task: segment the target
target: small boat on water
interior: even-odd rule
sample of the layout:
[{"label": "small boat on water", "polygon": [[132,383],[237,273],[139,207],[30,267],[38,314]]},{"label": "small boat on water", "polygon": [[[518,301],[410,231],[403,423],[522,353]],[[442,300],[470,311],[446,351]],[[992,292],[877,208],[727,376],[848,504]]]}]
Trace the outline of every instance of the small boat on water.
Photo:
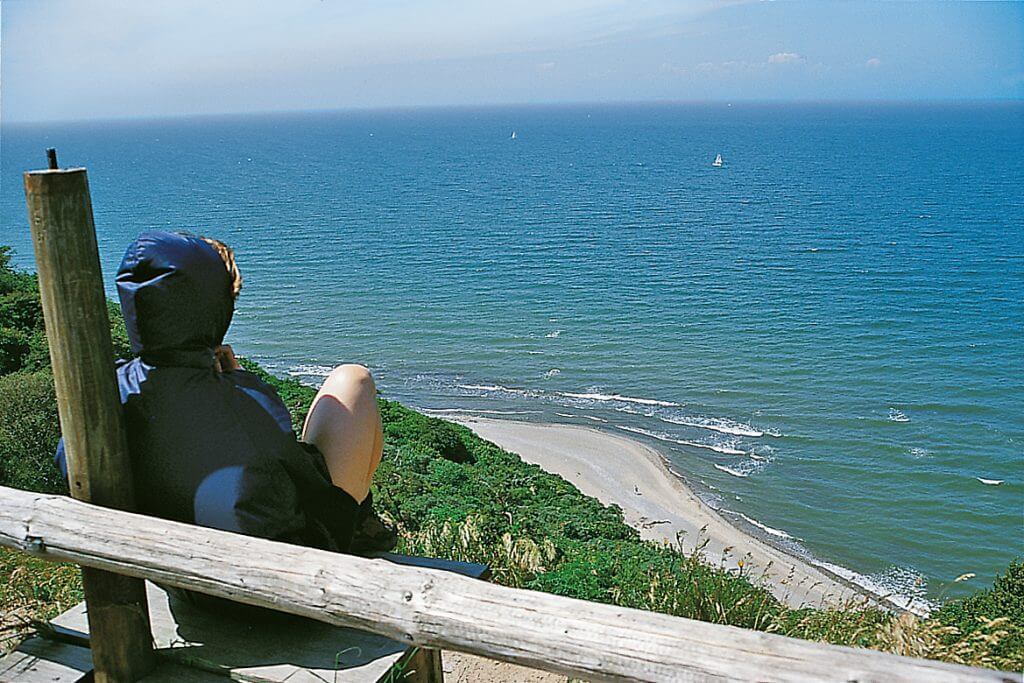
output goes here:
[{"label": "small boat on water", "polygon": [[723,160],[721,154],[717,154],[716,159],[712,162],[712,166],[717,167],[722,167],[723,165]]},{"label": "small boat on water", "polygon": [[512,131],[511,134],[510,139],[515,140],[517,136],[516,133],[516,131]]}]

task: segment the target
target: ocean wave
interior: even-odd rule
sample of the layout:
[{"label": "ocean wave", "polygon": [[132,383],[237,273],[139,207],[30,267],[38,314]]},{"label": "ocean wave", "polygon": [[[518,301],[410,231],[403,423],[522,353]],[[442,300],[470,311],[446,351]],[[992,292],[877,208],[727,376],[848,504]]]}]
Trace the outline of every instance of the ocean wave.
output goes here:
[{"label": "ocean wave", "polygon": [[750,475],[750,471],[745,471],[737,469],[732,468],[728,466],[722,465],[717,463],[713,463],[714,467],[719,470],[736,477],[742,478],[746,478]]},{"label": "ocean wave", "polygon": [[773,536],[780,538],[791,540],[800,540],[785,531],[768,526],[742,513],[735,513],[736,514],[750,524]]},{"label": "ocean wave", "polygon": [[545,335],[546,338],[557,338],[561,335],[562,331],[563,330],[555,330]]},{"label": "ocean wave", "polygon": [[679,439],[666,434],[654,432],[639,428],[622,425],[614,425],[618,429],[650,437],[662,441],[687,446],[709,450],[728,455],[747,455],[747,452],[726,446],[711,444],[706,444]]},{"label": "ocean wave", "polygon": [[929,450],[925,448],[919,447],[912,447],[910,450],[910,455],[915,458],[922,458],[927,457],[931,454]]},{"label": "ocean wave", "polygon": [[588,419],[589,420],[602,423],[607,423],[608,421],[602,418],[596,416],[573,414],[556,412],[555,415],[560,417]]},{"label": "ocean wave", "polygon": [[722,417],[710,417],[698,415],[678,415],[679,411],[663,410],[664,406],[658,404],[641,410],[627,405],[615,406],[613,410],[630,414],[639,415],[670,424],[712,431],[728,435],[755,438],[759,438],[764,436],[777,437],[783,436],[781,432],[769,428],[761,429],[740,421]]},{"label": "ocean wave", "polygon": [[542,411],[528,410],[519,411],[511,410],[471,409],[461,408],[425,408],[420,411],[429,414],[445,414],[449,413],[470,414],[517,415],[538,414]]},{"label": "ocean wave", "polygon": [[[766,434],[778,435],[732,419],[701,416],[666,415],[667,409],[681,408],[682,404],[658,399],[628,396],[614,393],[554,391],[510,387],[494,383],[467,383],[454,385],[461,390],[528,397],[551,402],[566,408],[576,408],[586,411],[586,407],[597,407],[580,401],[604,403],[613,410],[656,420],[670,424],[707,430],[733,437],[757,438]],[[766,445],[756,446],[751,451],[740,449],[735,439],[722,442],[682,439],[668,433],[618,425],[614,425],[618,428],[662,441],[688,447],[712,451],[720,454],[734,456],[748,456],[759,462],[765,462],[771,459],[772,449]],[[574,417],[601,423],[610,423],[607,419],[585,414],[555,413],[560,417]],[[546,379],[555,376],[561,370],[554,368],[545,373]]]},{"label": "ocean wave", "polygon": [[289,376],[296,377],[302,376],[327,378],[336,366],[329,366],[314,364],[301,364],[290,367],[286,372]]},{"label": "ocean wave", "polygon": [[458,388],[474,391],[510,393],[520,395],[528,395],[530,392],[526,390],[514,388],[493,384],[458,384]]},{"label": "ocean wave", "polygon": [[871,594],[881,597],[899,607],[919,616],[927,616],[936,606],[926,598],[926,582],[923,576],[912,569],[895,565],[882,572],[868,576],[861,574],[842,566],[812,558],[811,563],[832,573],[866,590]]},{"label": "ocean wave", "polygon": [[557,368],[553,368],[544,373],[544,378],[551,378],[560,374],[561,370]]},{"label": "ocean wave", "polygon": [[653,405],[665,407],[680,407],[680,404],[672,402],[654,399],[630,397],[618,394],[586,393],[562,392],[558,392],[558,395],[571,398],[584,399],[605,402],[616,401],[646,405]]},{"label": "ocean wave", "polygon": [[651,409],[639,410],[633,407],[626,405],[619,406],[615,406],[614,409],[617,412],[621,412],[634,415],[638,415],[646,417],[655,417],[655,415]]},{"label": "ocean wave", "polygon": [[750,455],[748,452],[729,446],[702,443],[683,440],[669,439],[674,442],[681,445],[704,449],[727,455],[742,456]]},{"label": "ocean wave", "polygon": [[900,410],[895,408],[890,408],[888,418],[890,421],[903,423],[904,422],[910,422],[910,418],[906,414]]},{"label": "ocean wave", "polygon": [[764,436],[765,432],[745,424],[721,418],[707,418],[699,417],[689,418],[657,417],[663,422],[719,432],[719,433],[756,438]]},{"label": "ocean wave", "polygon": [[701,491],[695,491],[694,493],[700,501],[713,510],[722,512],[725,501],[723,497],[716,493]]}]

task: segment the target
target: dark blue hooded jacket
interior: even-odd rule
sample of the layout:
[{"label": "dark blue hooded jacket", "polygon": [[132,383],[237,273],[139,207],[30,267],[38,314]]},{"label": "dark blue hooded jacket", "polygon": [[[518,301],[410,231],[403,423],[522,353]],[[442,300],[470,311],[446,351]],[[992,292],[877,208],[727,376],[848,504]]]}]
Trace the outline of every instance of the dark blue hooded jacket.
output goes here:
[{"label": "dark blue hooded jacket", "polygon": [[[213,349],[222,343],[234,313],[230,277],[218,253],[198,237],[154,231],[144,233],[127,249],[117,275],[117,288],[135,358],[116,368],[140,512],[168,519],[329,550],[347,550],[359,506],[349,495],[332,484],[322,456],[314,448],[298,442],[292,430],[287,409],[273,388],[245,370],[217,372]],[[66,474],[62,442],[57,453],[58,464]]]}]

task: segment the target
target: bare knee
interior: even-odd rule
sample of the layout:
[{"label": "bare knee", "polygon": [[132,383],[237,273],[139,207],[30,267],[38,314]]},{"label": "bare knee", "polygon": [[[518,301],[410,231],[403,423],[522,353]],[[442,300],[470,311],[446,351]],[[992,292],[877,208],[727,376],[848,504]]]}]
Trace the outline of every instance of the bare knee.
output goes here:
[{"label": "bare knee", "polygon": [[354,389],[376,395],[376,387],[371,373],[365,366],[354,364],[344,364],[334,368],[324,383],[324,387],[330,390],[345,389],[348,393]]}]

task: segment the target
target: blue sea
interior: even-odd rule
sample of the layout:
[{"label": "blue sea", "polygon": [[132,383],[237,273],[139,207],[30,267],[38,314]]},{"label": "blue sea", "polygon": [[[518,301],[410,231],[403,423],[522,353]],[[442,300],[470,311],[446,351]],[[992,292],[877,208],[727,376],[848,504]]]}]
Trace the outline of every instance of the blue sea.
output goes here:
[{"label": "blue sea", "polygon": [[931,602],[986,585],[1024,546],[1024,104],[765,105],[727,104],[519,107],[351,112],[3,126],[0,243],[14,245],[16,265],[33,268],[20,173],[45,166],[44,147],[57,146],[62,165],[88,167],[104,271],[109,285],[125,245],[142,229],[191,230],[220,237],[236,248],[246,282],[229,342],[277,372],[315,382],[337,362],[361,362],[373,368],[385,396],[425,409],[585,425],[639,438],[657,447],[702,496],[725,516],[862,583]]}]

